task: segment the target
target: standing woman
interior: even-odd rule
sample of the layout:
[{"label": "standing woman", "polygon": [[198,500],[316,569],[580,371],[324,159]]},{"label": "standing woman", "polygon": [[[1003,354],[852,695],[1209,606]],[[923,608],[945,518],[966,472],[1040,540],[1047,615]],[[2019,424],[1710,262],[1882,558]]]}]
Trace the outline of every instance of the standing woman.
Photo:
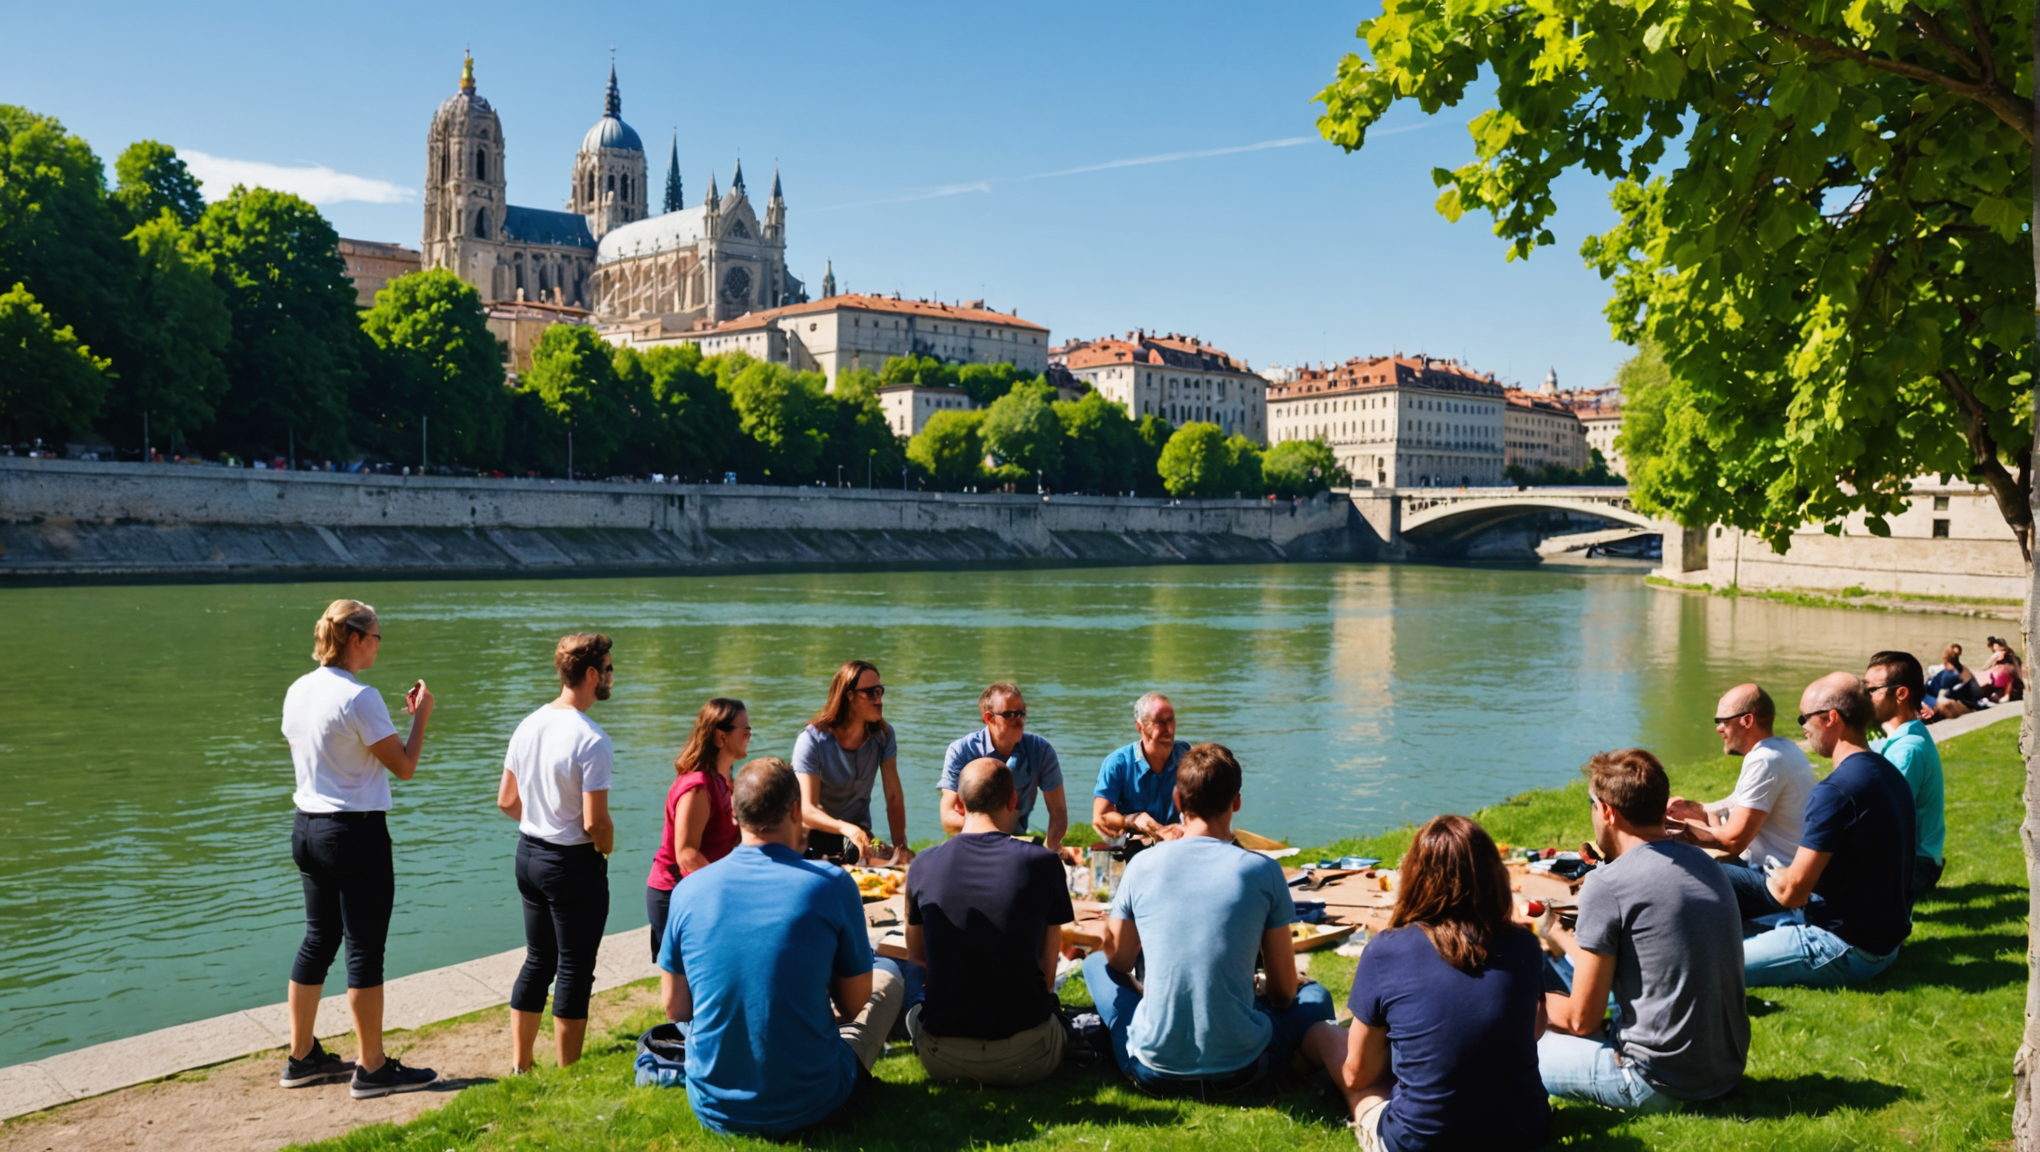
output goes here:
[{"label": "standing woman", "polygon": [[[293,682],[284,701],[282,731],[290,746],[297,780],[291,854],[301,874],[308,925],[287,986],[292,1044],[280,1084],[290,1089],[352,1075],[351,1094],[357,1100],[424,1088],[437,1078],[433,1070],[408,1068],[384,1052],[382,1042],[384,949],[395,896],[392,851],[385,817],[392,803],[388,773],[408,782],[415,774],[434,697],[421,679],[405,695],[405,710],[413,716],[408,739],[399,740],[381,694],[356,678],[375,664],[382,635],[375,609],[356,600],[332,601],[314,627],[316,669]],[[325,1051],[313,1032],[324,981],[344,939],[347,951],[347,998],[357,1038],[357,1062],[347,1062]]]},{"label": "standing woman", "polygon": [[745,705],[739,700],[717,697],[702,705],[690,736],[674,762],[676,777],[666,798],[664,829],[647,881],[646,902],[653,963],[657,962],[669,913],[672,891],[681,878],[726,856],[741,840],[733,815],[731,787],[731,767],[746,755],[751,732]]},{"label": "standing woman", "polygon": [[523,905],[528,954],[510,993],[514,1073],[529,1072],[548,989],[552,987],[557,1065],[566,1068],[581,1057],[596,961],[609,907],[606,860],[613,847],[614,830],[607,803],[612,763],[611,741],[604,730],[586,714],[595,702],[610,698],[614,677],[610,638],[596,632],[566,635],[556,644],[555,665],[561,685],[560,695],[522,721],[511,738],[499,787],[499,809],[520,823],[514,870]]},{"label": "standing woman", "polygon": [[889,827],[899,863],[911,861],[913,854],[906,846],[906,805],[897,770],[895,733],[883,717],[884,688],[878,669],[868,661],[850,660],[840,667],[833,677],[826,704],[803,730],[793,750],[792,765],[801,789],[803,824],[810,830],[809,845],[825,854],[843,853],[846,840],[855,843],[863,859],[883,863],[887,854],[873,851],[871,801],[872,786],[882,776]]}]

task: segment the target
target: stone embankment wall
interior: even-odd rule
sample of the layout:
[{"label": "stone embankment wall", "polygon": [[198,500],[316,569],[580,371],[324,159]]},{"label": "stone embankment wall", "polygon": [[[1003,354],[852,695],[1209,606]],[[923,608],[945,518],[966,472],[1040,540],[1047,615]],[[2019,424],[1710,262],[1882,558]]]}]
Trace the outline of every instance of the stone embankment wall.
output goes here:
[{"label": "stone embankment wall", "polygon": [[393,575],[551,575],[793,568],[1222,562],[1373,558],[1382,540],[1348,498],[1335,495],[1305,502],[920,493],[874,490],[364,476],[0,457],[0,578],[54,580],[87,578],[220,579],[374,573]]}]

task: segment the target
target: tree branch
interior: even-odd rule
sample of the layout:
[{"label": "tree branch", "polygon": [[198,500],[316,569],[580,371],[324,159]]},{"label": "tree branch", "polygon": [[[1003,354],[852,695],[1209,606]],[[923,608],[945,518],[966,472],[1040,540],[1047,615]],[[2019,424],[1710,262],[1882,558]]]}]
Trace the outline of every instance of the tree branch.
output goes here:
[{"label": "tree branch", "polygon": [[1988,34],[1988,21],[1981,11],[1976,0],[1960,0],[1966,16],[1972,38],[1975,42],[1975,55],[1982,70],[1982,79],[1988,83],[1996,83],[1997,72]]},{"label": "tree branch", "polygon": [[[2005,520],[2014,532],[2026,562],[2031,564],[2034,523],[2032,508],[2027,498],[2027,489],[2004,466],[1998,458],[1999,448],[1988,428],[1989,411],[1963,383],[1954,370],[1945,368],[1935,375],[1953,397],[1966,418],[1965,436],[1970,446],[1973,465],[1991,491]],[[2030,465],[2030,445],[2021,457],[2020,466],[2023,477]]]},{"label": "tree branch", "polygon": [[1982,68],[1975,58],[1955,44],[1938,18],[1924,11],[1915,3],[1908,2],[1903,10],[1923,35],[1941,46],[1954,61],[1973,77],[1982,77]]},{"label": "tree branch", "polygon": [[1757,23],[1809,51],[1835,59],[1849,60],[1860,65],[1935,86],[1978,103],[2016,130],[2029,146],[2033,143],[2033,101],[2006,88],[1998,80],[1967,81],[1906,61],[1872,55],[1862,50],[1803,32],[1765,15],[1753,14]]}]

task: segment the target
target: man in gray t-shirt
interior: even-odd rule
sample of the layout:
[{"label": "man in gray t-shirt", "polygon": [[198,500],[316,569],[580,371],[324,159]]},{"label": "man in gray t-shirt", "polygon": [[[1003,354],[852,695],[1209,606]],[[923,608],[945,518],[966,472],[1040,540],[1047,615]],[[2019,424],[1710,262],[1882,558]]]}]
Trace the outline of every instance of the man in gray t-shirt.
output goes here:
[{"label": "man in gray t-shirt", "polygon": [[[1734,892],[1713,859],[1698,848],[1667,839],[1663,820],[1670,787],[1662,766],[1647,750],[1633,749],[1595,755],[1587,766],[1596,842],[1606,860],[1581,885],[1576,938],[1554,932],[1568,957],[1552,966],[1564,990],[1547,994],[1550,1029],[1539,1042],[1539,1068],[1548,1093],[1630,1111],[1658,1111],[1682,1101],[1713,1099],[1733,1089],[1744,1071],[1749,1045],[1739,913]],[[1612,991],[1617,1013],[1603,1032],[1603,1014]]]}]

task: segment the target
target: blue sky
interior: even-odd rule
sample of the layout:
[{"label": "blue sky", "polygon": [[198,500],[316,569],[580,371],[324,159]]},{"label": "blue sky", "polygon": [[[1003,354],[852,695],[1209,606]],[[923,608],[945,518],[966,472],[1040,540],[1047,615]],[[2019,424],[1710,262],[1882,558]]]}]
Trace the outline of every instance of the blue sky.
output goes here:
[{"label": "blue sky", "polygon": [[1602,312],[1608,289],[1576,256],[1581,237],[1612,222],[1602,182],[1577,176],[1562,184],[1557,246],[1508,264],[1484,216],[1449,224],[1435,214],[1430,170],[1470,159],[1469,106],[1430,117],[1399,107],[1361,155],[1348,155],[1316,138],[1312,100],[1377,4],[772,4],[557,5],[500,1],[489,4],[0,4],[0,99],[58,117],[108,160],[133,139],[158,138],[197,158],[215,184],[236,177],[297,185],[349,236],[417,244],[426,129],[436,105],[457,88],[462,49],[473,48],[479,85],[504,120],[511,203],[562,208],[577,141],[598,116],[613,43],[627,120],[646,140],[654,189],[662,186],[668,142],[676,127],[688,203],[698,202],[711,169],[725,187],[737,156],[760,199],[778,161],[789,204],[789,264],[813,287],[830,259],[842,289],[974,299],[1048,325],[1057,340],[1144,328],[1193,333],[1260,366],[1400,351],[1456,357],[1527,384],[1555,365],[1565,387],[1605,383],[1628,350],[1611,341]]}]

